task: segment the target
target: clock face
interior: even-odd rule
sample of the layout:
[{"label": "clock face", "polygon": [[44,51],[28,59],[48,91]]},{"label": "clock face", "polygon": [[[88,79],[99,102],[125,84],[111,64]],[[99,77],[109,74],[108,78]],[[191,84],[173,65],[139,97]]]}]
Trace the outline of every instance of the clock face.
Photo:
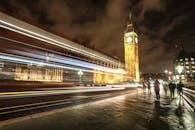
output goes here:
[{"label": "clock face", "polygon": [[130,37],[127,37],[126,41],[129,43],[132,42],[132,37],[128,36]]},{"label": "clock face", "polygon": [[135,41],[137,44],[138,42],[138,38],[136,36]]}]

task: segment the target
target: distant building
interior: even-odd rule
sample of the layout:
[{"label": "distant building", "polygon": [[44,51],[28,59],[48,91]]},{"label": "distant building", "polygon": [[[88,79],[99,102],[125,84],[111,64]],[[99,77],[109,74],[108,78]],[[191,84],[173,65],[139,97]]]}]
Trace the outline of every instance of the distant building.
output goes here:
[{"label": "distant building", "polygon": [[[182,49],[177,57],[174,62],[174,65],[175,77],[177,80],[181,78],[184,81],[195,81],[195,52],[187,52],[183,49]],[[181,73],[180,75],[177,69],[178,66],[181,66],[183,69]]]}]

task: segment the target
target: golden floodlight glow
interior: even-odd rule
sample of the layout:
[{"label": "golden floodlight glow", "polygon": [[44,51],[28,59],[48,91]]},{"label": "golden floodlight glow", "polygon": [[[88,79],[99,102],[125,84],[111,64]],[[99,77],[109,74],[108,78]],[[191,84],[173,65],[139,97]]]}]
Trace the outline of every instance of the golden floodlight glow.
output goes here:
[{"label": "golden floodlight glow", "polygon": [[132,22],[131,23],[127,25],[127,30],[125,34],[124,35],[124,41],[125,57],[125,71],[126,69],[125,76],[126,76],[125,80],[128,81],[135,81],[135,80],[139,82],[140,80],[139,64],[138,49],[138,36],[134,31],[133,25]]},{"label": "golden floodlight glow", "polygon": [[122,69],[118,69],[118,70],[111,72],[107,72],[99,70],[94,70],[94,74],[93,72],[94,78],[93,77],[94,81],[92,82],[99,84],[108,84],[119,83],[123,81],[124,81],[124,70]]}]

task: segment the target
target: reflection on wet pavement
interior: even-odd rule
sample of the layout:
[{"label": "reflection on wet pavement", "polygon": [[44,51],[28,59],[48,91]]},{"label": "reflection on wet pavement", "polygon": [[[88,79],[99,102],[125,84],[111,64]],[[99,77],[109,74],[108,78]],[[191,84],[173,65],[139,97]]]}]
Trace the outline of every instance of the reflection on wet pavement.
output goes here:
[{"label": "reflection on wet pavement", "polygon": [[90,103],[68,108],[61,109],[57,111],[48,113],[42,116],[36,117],[31,117],[22,121],[18,121],[14,123],[7,124],[0,127],[1,130],[59,130],[63,129],[72,130],[195,130],[195,118],[194,113],[191,112],[184,101],[175,96],[175,99],[171,100],[170,101],[169,94],[165,95],[163,91],[161,91],[161,97],[160,102],[155,100],[154,92],[150,95],[146,92],[142,93],[129,94]]}]

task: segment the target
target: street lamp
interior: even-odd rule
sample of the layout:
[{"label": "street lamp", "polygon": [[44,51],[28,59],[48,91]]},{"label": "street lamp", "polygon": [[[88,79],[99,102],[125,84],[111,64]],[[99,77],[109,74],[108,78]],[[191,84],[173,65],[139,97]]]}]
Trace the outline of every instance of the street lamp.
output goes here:
[{"label": "street lamp", "polygon": [[184,66],[177,66],[177,68],[176,68],[179,74],[179,78],[181,82],[181,74],[184,68],[182,67]]},{"label": "street lamp", "polygon": [[168,80],[172,80],[172,72],[170,71],[169,70],[168,75],[169,73]]},{"label": "street lamp", "polygon": [[168,78],[168,76],[167,73],[168,75],[168,70],[166,70],[164,71],[165,75],[165,79],[167,82]]},{"label": "street lamp", "polygon": [[79,79],[79,83],[81,83],[81,78],[83,74],[84,73],[80,70],[78,71]]}]

